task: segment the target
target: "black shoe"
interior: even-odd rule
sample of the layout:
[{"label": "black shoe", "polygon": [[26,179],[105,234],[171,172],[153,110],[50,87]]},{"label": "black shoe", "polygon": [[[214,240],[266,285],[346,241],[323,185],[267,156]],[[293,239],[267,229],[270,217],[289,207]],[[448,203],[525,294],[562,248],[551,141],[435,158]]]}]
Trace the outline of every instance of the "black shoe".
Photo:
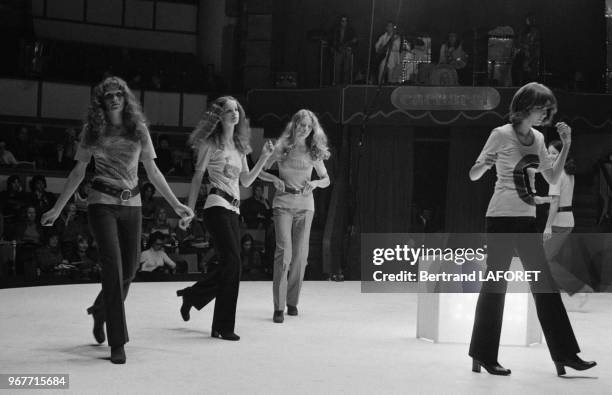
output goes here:
[{"label": "black shoe", "polygon": [[110,361],[114,364],[124,364],[126,361],[126,357],[123,344],[122,346],[117,346],[111,347],[111,354]]},{"label": "black shoe", "polygon": [[182,290],[177,290],[176,293],[177,296],[180,297],[184,295],[185,291],[185,289],[180,289]]},{"label": "black shoe", "polygon": [[102,344],[106,339],[104,329],[104,319],[101,313],[96,313],[92,306],[87,309],[88,314],[92,315],[94,322],[93,331],[93,335],[98,344]]},{"label": "black shoe", "polygon": [[214,329],[211,332],[211,337],[220,338],[224,340],[235,341],[236,341],[240,340],[240,336],[239,336],[233,332],[229,333],[225,333]]},{"label": "black shoe", "polygon": [[487,364],[477,360],[473,359],[472,371],[480,373],[481,371],[481,367],[484,367],[489,374],[496,375],[506,376],[511,374],[511,370],[504,368],[497,362],[491,364]]},{"label": "black shoe", "polygon": [[284,319],[284,311],[282,310],[275,310],[273,316],[273,322],[278,323],[283,323]]},{"label": "black shoe", "polygon": [[565,366],[566,366],[578,371],[581,371],[589,369],[597,365],[596,361],[585,361],[576,355],[572,356],[574,357],[569,358],[559,361],[554,361],[556,368],[558,376],[561,376],[566,374]]},{"label": "black shoe", "polygon": [[287,314],[291,316],[297,316],[298,314],[298,310],[296,306],[287,305]]},{"label": "black shoe", "polygon": [[190,314],[191,304],[187,303],[184,297],[183,296],[183,301],[181,306],[180,309],[180,313],[182,317],[182,319],[186,322],[190,320]]}]

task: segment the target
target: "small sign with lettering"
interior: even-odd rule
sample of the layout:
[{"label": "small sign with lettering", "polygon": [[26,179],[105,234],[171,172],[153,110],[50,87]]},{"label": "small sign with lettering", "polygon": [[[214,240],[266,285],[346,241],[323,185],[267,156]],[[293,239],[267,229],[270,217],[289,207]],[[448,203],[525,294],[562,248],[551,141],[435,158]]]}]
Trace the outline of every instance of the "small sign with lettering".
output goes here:
[{"label": "small sign with lettering", "polygon": [[476,111],[493,110],[500,104],[500,94],[496,89],[489,87],[464,87],[460,86],[454,87],[449,86],[439,87],[413,86],[402,86],[395,89],[391,95],[391,103],[397,108],[403,110],[417,110],[462,111],[471,110]]}]

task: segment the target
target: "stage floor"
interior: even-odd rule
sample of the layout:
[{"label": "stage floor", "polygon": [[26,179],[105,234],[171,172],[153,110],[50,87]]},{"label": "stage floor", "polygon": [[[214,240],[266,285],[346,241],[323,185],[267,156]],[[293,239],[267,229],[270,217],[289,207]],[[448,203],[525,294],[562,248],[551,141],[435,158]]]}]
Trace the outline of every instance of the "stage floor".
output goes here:
[{"label": "stage floor", "polygon": [[270,282],[242,282],[240,291],[236,331],[242,338],[238,343],[210,338],[212,304],[199,312],[192,310],[191,322],[183,322],[179,314],[180,299],[175,296],[175,291],[189,283],[160,283],[133,283],[126,307],[131,341],[126,345],[127,361],[126,365],[113,365],[108,361],[109,347],[96,345],[91,334],[92,319],[84,313],[99,289],[99,284],[72,285],[6,289],[0,290],[0,373],[70,373],[70,393],[172,394],[177,393],[236,394],[389,393],[477,393],[488,394],[608,393],[612,387],[612,314],[612,294],[592,294],[583,311],[569,313],[585,359],[596,359],[599,366],[586,372],[568,371],[568,378],[558,378],[545,345],[501,347],[500,362],[513,371],[511,377],[497,377],[482,373],[472,373],[467,344],[435,344],[416,339],[417,294],[361,294],[359,282],[308,282],[304,283],[299,317],[286,316],[283,324],[272,323],[272,292]]}]

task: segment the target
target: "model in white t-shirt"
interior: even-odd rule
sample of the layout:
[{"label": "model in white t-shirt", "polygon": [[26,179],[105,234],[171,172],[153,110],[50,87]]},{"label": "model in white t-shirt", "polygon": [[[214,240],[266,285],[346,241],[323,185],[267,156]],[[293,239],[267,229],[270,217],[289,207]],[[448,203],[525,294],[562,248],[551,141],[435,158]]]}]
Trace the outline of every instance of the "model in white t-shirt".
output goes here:
[{"label": "model in white t-shirt", "polygon": [[[556,125],[558,133],[564,144],[556,162],[552,163],[548,157],[542,134],[533,127],[549,124],[557,109],[557,102],[553,92],[542,84],[530,83],[518,89],[510,105],[510,123],[493,130],[469,174],[471,180],[476,181],[488,170],[495,166],[497,181],[486,215],[487,247],[487,275],[508,271],[515,250],[517,251],[524,269],[539,272],[539,279],[528,283],[532,289],[539,320],[558,375],[564,375],[566,366],[578,370],[585,370],[593,367],[597,363],[584,361],[577,356],[580,350],[564,306],[551,274],[542,245],[542,238],[537,232],[535,217],[535,201],[529,180],[529,168],[537,168],[549,184],[557,183],[562,173],[571,143],[571,128],[563,122]],[[502,279],[495,281],[483,281],[476,309],[469,354],[473,359],[472,370],[479,373],[483,367],[492,375],[508,375],[512,372],[499,364],[498,355],[507,282]]]},{"label": "model in white t-shirt", "polygon": [[236,341],[241,338],[234,332],[241,266],[240,250],[239,210],[240,194],[239,185],[247,187],[256,179],[268,159],[272,155],[274,147],[270,141],[264,144],[258,161],[252,169],[248,167],[246,156],[250,151],[250,128],[243,108],[234,97],[224,96],[213,101],[192,133],[190,141],[199,154],[191,184],[188,203],[189,207],[195,208],[205,170],[213,187],[205,201],[203,214],[206,227],[211,234],[215,248],[220,258],[218,268],[208,273],[199,281],[190,287],[177,291],[177,296],[183,297],[180,313],[184,321],[189,321],[191,308],[201,309],[216,298],[211,331],[211,336],[227,340]]},{"label": "model in white t-shirt", "polygon": [[[568,242],[568,238],[574,227],[574,218],[572,210],[572,204],[574,188],[574,179],[575,165],[573,159],[567,159],[563,171],[558,182],[550,185],[547,202],[550,203],[548,218],[544,232],[544,248],[553,277],[559,287],[571,295],[577,294],[579,307],[585,304],[588,296],[585,292],[593,292],[592,288],[576,277],[556,260],[557,256],[564,244]],[[563,147],[563,143],[557,139],[548,144],[549,157],[552,162],[556,161]],[[583,262],[571,262],[572,265],[581,265]]]}]

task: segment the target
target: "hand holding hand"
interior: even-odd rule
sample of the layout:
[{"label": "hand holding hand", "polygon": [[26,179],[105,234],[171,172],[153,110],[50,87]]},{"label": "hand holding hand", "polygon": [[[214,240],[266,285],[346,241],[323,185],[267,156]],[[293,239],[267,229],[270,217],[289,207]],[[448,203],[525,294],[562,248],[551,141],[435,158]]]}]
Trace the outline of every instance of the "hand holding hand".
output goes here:
[{"label": "hand holding hand", "polygon": [[185,205],[181,204],[177,205],[179,206],[174,207],[175,212],[182,218],[179,221],[179,226],[182,230],[186,230],[189,226],[191,222],[194,217],[194,213],[191,208]]},{"label": "hand holding hand", "polygon": [[550,227],[546,227],[543,234],[543,241],[547,241],[547,240],[551,239],[552,235],[552,229]]}]

